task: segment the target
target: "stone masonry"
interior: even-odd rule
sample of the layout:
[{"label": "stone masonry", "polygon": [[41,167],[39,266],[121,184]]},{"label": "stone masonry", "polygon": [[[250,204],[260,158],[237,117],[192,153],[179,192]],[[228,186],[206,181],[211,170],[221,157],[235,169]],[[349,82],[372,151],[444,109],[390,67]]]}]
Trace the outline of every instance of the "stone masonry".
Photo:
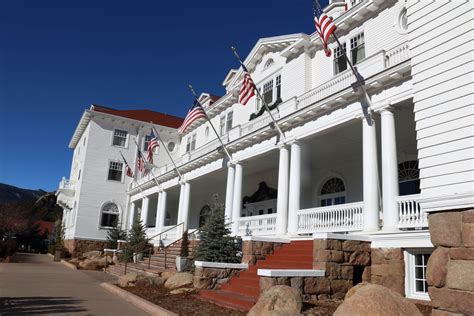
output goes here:
[{"label": "stone masonry", "polygon": [[92,240],[74,239],[64,240],[64,245],[66,249],[72,257],[78,257],[82,255],[83,253],[94,250],[98,250],[102,251],[107,246],[107,242],[105,241]]},{"label": "stone masonry", "polygon": [[432,243],[436,248],[428,261],[427,274],[427,278],[429,294],[432,302],[433,310],[432,315],[472,315],[474,312],[474,210],[462,210],[456,211],[433,213],[428,216],[430,233]]},{"label": "stone masonry", "polygon": [[194,273],[193,284],[195,288],[200,289],[214,289],[218,288],[222,284],[228,283],[231,278],[239,274],[241,270],[240,269],[220,268],[196,267]]},{"label": "stone masonry", "polygon": [[242,259],[242,263],[247,263],[253,265],[258,261],[256,260],[261,260],[265,259],[266,255],[271,254],[277,249],[281,247],[282,243],[269,242],[259,241],[252,241],[246,240],[243,241],[242,250],[243,255]]},{"label": "stone masonry", "polygon": [[387,287],[404,296],[405,296],[405,266],[403,249],[399,248],[373,248],[371,254],[371,259],[372,263],[370,268],[371,275],[369,282]]}]

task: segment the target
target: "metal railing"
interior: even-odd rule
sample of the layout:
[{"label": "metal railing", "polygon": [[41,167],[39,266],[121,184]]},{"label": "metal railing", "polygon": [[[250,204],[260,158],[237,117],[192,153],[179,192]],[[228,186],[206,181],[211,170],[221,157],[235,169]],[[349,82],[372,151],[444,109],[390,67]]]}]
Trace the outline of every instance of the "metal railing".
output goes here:
[{"label": "metal railing", "polygon": [[355,202],[357,203],[352,203],[307,209],[300,210],[297,212],[298,224],[298,233],[331,232],[338,232],[357,231],[363,229],[363,202]]}]

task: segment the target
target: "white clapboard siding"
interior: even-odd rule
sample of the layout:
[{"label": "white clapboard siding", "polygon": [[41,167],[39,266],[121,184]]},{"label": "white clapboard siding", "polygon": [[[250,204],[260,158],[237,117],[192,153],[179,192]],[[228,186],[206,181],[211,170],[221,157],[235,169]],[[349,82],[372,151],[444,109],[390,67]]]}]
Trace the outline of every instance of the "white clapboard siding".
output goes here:
[{"label": "white clapboard siding", "polygon": [[469,1],[419,1],[409,0],[407,6],[409,27],[410,49],[414,87],[414,106],[417,136],[417,145],[419,152],[419,161],[422,199],[470,193],[474,193],[474,65],[472,52],[474,33],[473,27],[474,15],[473,4]]}]

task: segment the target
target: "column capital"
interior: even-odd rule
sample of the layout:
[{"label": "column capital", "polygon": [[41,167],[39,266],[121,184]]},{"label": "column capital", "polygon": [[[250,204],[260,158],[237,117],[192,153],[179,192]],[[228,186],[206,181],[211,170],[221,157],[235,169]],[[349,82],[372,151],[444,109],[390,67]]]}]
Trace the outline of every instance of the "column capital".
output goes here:
[{"label": "column capital", "polygon": [[227,163],[228,168],[229,167],[233,167],[238,164],[240,164],[240,160],[235,160],[237,159],[229,161]]},{"label": "column capital", "polygon": [[393,114],[395,110],[395,108],[391,106],[387,106],[383,108],[379,110],[378,109],[378,114],[379,112],[381,116],[382,115]]},{"label": "column capital", "polygon": [[284,141],[281,141],[283,142],[279,142],[278,145],[277,143],[278,149],[283,149],[283,148],[287,149],[288,148],[288,144]]},{"label": "column capital", "polygon": [[290,146],[295,145],[301,145],[302,143],[301,141],[297,139],[294,139],[288,142],[288,143]]}]

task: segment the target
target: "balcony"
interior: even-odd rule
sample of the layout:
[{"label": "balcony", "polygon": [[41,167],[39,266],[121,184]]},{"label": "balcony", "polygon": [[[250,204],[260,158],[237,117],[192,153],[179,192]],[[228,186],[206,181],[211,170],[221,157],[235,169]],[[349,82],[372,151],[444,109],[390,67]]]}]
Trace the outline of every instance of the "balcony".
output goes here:
[{"label": "balcony", "polygon": [[57,204],[66,209],[72,209],[73,207],[73,203],[75,192],[75,183],[71,180],[67,179],[63,177],[59,184],[58,190],[56,192],[57,200]]},{"label": "balcony", "polygon": [[242,217],[238,219],[238,236],[268,236],[275,235],[276,231],[276,222],[277,214],[268,214],[264,215],[252,216],[246,217]]},{"label": "balcony", "polygon": [[428,222],[427,215],[421,208],[418,202],[420,198],[420,194],[400,196],[397,199],[398,208],[399,212],[399,221],[398,228],[403,229],[417,229],[424,228],[428,227]]}]

